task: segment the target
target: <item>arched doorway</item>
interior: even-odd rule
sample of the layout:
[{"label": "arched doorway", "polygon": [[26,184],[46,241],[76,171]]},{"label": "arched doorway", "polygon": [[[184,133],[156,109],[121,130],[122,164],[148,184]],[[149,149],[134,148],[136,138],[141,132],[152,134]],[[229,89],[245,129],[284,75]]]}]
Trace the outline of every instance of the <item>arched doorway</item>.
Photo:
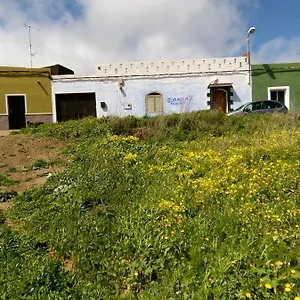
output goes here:
[{"label": "arched doorway", "polygon": [[163,97],[161,93],[157,92],[152,92],[146,95],[146,113],[148,114],[159,113],[163,113]]},{"label": "arched doorway", "polygon": [[226,113],[228,104],[227,103],[227,91],[223,89],[216,89],[213,91],[212,100],[212,108],[215,110],[220,111]]}]

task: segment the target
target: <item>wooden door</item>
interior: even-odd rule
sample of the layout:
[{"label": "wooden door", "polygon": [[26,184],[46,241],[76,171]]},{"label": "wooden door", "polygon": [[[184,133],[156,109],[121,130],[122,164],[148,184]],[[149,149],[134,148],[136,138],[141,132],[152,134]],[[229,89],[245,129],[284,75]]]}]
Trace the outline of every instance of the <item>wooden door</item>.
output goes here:
[{"label": "wooden door", "polygon": [[227,111],[227,93],[225,90],[217,89],[219,90],[215,90],[213,94],[213,109],[224,112],[225,114]]}]

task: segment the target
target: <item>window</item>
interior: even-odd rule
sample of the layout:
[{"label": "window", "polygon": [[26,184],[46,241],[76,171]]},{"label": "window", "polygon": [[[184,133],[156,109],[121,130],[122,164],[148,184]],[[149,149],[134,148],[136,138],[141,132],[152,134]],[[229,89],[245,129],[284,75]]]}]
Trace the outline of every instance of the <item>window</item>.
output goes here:
[{"label": "window", "polygon": [[271,100],[277,101],[283,104],[289,108],[290,104],[290,87],[288,86],[280,86],[278,87],[269,87],[268,90],[268,99]]},{"label": "window", "polygon": [[156,92],[152,93],[151,93],[146,96],[146,112],[149,113],[162,113],[163,111],[163,98],[161,94]]},{"label": "window", "polygon": [[283,90],[271,90],[270,95],[271,95],[271,99],[269,100],[272,100],[280,102],[284,104],[285,95],[285,91]]}]

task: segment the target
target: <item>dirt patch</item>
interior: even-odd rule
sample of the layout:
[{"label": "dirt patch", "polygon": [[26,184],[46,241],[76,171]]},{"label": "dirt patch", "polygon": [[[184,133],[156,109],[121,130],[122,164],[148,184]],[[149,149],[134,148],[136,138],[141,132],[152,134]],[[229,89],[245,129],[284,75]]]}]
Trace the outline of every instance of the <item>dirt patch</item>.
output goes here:
[{"label": "dirt patch", "polygon": [[4,211],[8,209],[10,205],[9,202],[0,202],[0,210],[3,210]]},{"label": "dirt patch", "polygon": [[75,268],[75,266],[73,260],[70,258],[64,258],[58,257],[53,249],[50,249],[48,252],[48,256],[52,258],[53,259],[60,261],[60,262],[65,270],[69,272],[74,272]]},{"label": "dirt patch", "polygon": [[57,139],[49,138],[38,138],[21,134],[16,135],[0,136],[0,178],[2,178],[2,184],[0,184],[0,192],[10,191],[23,192],[33,186],[41,185],[45,183],[50,172],[51,173],[55,173],[63,170],[63,163],[67,158],[61,153],[67,144]]},{"label": "dirt patch", "polygon": [[4,136],[8,136],[12,131],[10,130],[0,130],[0,137]]}]

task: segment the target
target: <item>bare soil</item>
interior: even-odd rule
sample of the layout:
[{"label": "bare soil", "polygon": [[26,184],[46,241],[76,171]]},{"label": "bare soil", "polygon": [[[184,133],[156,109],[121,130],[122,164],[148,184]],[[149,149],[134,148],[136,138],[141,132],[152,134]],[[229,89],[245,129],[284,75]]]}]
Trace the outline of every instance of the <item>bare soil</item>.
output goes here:
[{"label": "bare soil", "polygon": [[42,160],[51,163],[59,160],[63,161],[67,158],[62,154],[62,150],[66,147],[66,143],[56,139],[50,138],[38,138],[27,135],[17,134],[16,135],[0,136],[0,175],[5,176],[15,182],[8,186],[0,185],[0,192],[5,192],[14,191],[21,193],[34,186],[42,185],[46,182],[48,174],[61,171],[63,167],[54,163],[54,165],[37,168],[33,168],[34,164],[39,160]]},{"label": "bare soil", "polygon": [[[66,161],[67,157],[61,153],[66,146],[66,143],[56,139],[50,138],[37,138],[27,135],[18,134],[14,135],[9,135],[9,132],[0,131],[0,175],[5,176],[14,181],[12,185],[5,186],[0,184],[0,192],[14,192],[21,193],[35,186],[43,185],[46,181],[49,174],[59,172],[63,170],[63,166],[54,164],[54,165],[34,169],[33,166],[39,159],[47,162]],[[69,272],[73,272],[75,267],[72,258],[63,258],[57,257],[54,251],[49,251],[48,256],[61,262],[64,269]],[[5,221],[8,226],[16,231],[22,230],[22,225],[6,217]],[[10,201],[2,202],[0,200],[0,208],[4,213],[10,206]]]}]

